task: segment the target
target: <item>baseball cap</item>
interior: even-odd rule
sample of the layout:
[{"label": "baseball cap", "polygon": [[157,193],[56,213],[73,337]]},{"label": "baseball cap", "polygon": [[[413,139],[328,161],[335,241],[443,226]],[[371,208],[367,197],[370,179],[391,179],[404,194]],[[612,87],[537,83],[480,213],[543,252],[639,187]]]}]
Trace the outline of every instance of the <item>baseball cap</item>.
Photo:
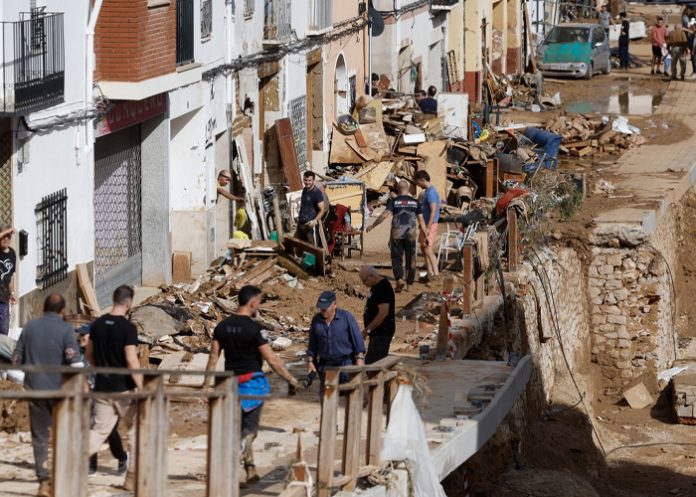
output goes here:
[{"label": "baseball cap", "polygon": [[325,291],[321,293],[315,306],[321,310],[326,310],[332,303],[336,301],[336,294],[331,291]]}]

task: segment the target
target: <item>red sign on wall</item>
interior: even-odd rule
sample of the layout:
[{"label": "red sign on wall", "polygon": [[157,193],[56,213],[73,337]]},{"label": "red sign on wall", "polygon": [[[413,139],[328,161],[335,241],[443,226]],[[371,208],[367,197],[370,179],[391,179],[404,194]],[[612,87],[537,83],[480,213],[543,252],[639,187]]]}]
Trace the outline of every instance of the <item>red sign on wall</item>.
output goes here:
[{"label": "red sign on wall", "polygon": [[141,122],[166,112],[166,94],[162,93],[139,101],[118,101],[106,115],[96,123],[95,130],[96,137],[101,137]]}]

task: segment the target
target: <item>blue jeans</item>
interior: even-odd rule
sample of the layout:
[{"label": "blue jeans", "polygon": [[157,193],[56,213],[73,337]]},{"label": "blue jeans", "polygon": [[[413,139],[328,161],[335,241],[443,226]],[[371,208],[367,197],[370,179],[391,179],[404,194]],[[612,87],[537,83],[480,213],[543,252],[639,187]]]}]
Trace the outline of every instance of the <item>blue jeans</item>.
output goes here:
[{"label": "blue jeans", "polygon": [[0,334],[5,335],[9,335],[9,303],[0,302]]}]

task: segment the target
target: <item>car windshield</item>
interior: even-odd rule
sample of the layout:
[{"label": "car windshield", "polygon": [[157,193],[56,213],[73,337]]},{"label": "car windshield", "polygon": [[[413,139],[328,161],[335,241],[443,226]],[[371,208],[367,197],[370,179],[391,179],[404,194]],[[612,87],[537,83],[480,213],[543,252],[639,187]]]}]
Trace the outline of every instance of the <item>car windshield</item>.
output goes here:
[{"label": "car windshield", "polygon": [[567,26],[555,26],[546,39],[546,44],[581,42],[589,42],[590,30],[589,28],[572,27]]}]

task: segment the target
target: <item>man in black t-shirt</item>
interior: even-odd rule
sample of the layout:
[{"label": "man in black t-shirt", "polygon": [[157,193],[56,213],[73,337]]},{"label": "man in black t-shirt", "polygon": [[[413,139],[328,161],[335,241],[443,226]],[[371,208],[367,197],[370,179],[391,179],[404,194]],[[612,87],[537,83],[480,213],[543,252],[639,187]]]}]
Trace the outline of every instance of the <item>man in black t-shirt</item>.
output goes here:
[{"label": "man in black t-shirt", "polygon": [[12,234],[16,233],[14,229],[6,226],[0,229],[0,334],[5,335],[9,334],[9,305],[16,303],[16,297],[14,287],[14,280],[13,276],[16,269],[16,252],[10,247]]},{"label": "man in black t-shirt", "polygon": [[[206,371],[214,371],[218,362],[221,349],[225,354],[225,370],[234,372],[238,379],[240,395],[269,395],[270,386],[261,368],[265,359],[274,371],[296,389],[300,386],[295,377],[288,372],[282,360],[273,352],[262,334],[262,327],[253,319],[261,303],[261,289],[248,285],[241,288],[238,297],[238,308],[236,312],[219,323],[214,330],[209,359],[206,367]],[[242,460],[246,473],[246,484],[254,483],[259,480],[253,459],[252,444],[258,432],[263,401],[244,399],[241,401],[242,413]],[[207,375],[202,386],[208,385]]]},{"label": "man in black t-shirt", "polygon": [[364,364],[370,364],[388,356],[391,341],[395,332],[395,295],[391,285],[387,279],[378,273],[373,266],[363,266],[359,273],[360,278],[364,284],[370,288],[364,311],[364,323],[363,338],[369,337],[369,341]]},{"label": "man in black t-shirt", "polygon": [[315,185],[315,173],[311,171],[306,171],[303,176],[304,186],[301,194],[301,198],[297,228],[295,236],[302,240],[313,244],[318,245],[317,225],[325,213],[324,197],[323,192]]},{"label": "man in black t-shirt", "polygon": [[388,200],[385,211],[365,231],[369,232],[386,219],[392,213],[392,225],[390,235],[390,248],[393,272],[396,282],[396,292],[401,292],[404,286],[404,256],[406,267],[406,287],[409,291],[415,280],[416,268],[416,241],[419,227],[424,234],[427,232],[421,206],[415,198],[409,195],[409,183],[403,179],[397,185],[397,197]]},{"label": "man in black t-shirt", "polygon": [[[134,292],[130,286],[122,285],[114,291],[112,309],[109,314],[100,317],[92,324],[89,342],[85,354],[89,363],[97,367],[140,369],[140,365],[137,353],[137,329],[126,317],[132,303]],[[94,407],[94,425],[90,431],[89,444],[89,456],[97,453],[120,419],[128,429],[127,437],[129,441],[129,462],[123,487],[131,491],[135,489],[135,428],[134,421],[137,410],[136,400],[124,399],[105,399],[96,397]],[[119,393],[142,388],[142,376],[137,374],[125,375],[96,374],[94,392]]]}]

